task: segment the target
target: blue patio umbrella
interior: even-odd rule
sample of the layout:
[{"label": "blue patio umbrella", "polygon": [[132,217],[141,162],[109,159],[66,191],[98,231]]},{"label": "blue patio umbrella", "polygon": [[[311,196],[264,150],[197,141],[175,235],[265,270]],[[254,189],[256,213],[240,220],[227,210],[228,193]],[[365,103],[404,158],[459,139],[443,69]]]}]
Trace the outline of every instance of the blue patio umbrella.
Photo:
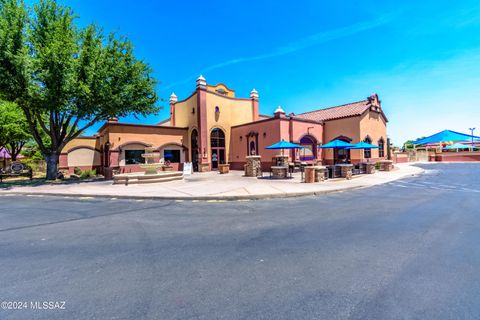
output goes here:
[{"label": "blue patio umbrella", "polygon": [[340,149],[347,148],[355,146],[354,145],[344,141],[336,139],[337,140],[330,141],[330,142],[319,147],[320,148],[327,148]]},{"label": "blue patio umbrella", "polygon": [[[347,149],[365,149],[369,150],[378,148],[380,147],[375,145],[362,141],[358,143],[353,145],[352,147],[348,147]],[[369,158],[367,158],[367,163],[369,160]],[[363,160],[363,155],[362,158]]]},{"label": "blue patio umbrella", "polygon": [[266,147],[265,149],[281,149],[283,155],[283,150],[286,149],[300,149],[304,148],[303,146],[286,141],[282,139],[282,140],[276,143]]},{"label": "blue patio umbrella", "polygon": [[363,141],[356,144],[355,144],[351,147],[347,147],[347,149],[375,149],[380,147]]}]

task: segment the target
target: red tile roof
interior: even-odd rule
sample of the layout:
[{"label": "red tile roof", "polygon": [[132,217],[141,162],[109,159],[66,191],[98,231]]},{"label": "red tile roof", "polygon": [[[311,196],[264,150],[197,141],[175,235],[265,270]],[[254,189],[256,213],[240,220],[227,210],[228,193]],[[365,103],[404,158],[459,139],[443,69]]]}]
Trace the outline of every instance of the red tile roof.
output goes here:
[{"label": "red tile roof", "polygon": [[343,105],[322,109],[317,110],[296,115],[294,116],[301,118],[316,121],[325,121],[343,118],[362,115],[371,105],[371,101],[368,100],[364,100]]}]

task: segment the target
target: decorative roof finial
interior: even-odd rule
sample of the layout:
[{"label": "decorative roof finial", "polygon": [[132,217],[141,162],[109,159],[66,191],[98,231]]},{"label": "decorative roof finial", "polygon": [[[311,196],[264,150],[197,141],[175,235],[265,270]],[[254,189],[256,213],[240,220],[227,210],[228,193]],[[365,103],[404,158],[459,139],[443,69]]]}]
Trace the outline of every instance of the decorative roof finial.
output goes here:
[{"label": "decorative roof finial", "polygon": [[197,85],[197,87],[205,87],[207,83],[206,84],[206,79],[202,76],[204,75],[200,75],[197,79],[196,81]]},{"label": "decorative roof finial", "polygon": [[275,109],[274,114],[285,114],[285,112],[281,106],[278,106],[276,110]]},{"label": "decorative roof finial", "polygon": [[170,97],[170,103],[175,103],[179,100],[178,99],[174,92],[173,91]]},{"label": "decorative roof finial", "polygon": [[250,93],[250,98],[254,99],[258,99],[259,97],[258,91],[254,88]]}]

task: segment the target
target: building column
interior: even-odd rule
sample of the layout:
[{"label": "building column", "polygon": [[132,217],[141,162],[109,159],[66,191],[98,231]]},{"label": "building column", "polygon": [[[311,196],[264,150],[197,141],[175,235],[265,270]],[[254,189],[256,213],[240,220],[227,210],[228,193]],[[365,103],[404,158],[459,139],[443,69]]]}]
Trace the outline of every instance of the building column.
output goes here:
[{"label": "building column", "polygon": [[59,169],[69,169],[68,164],[68,153],[64,152],[62,152],[59,157]]},{"label": "building column", "polygon": [[256,89],[254,89],[250,92],[250,96],[252,103],[252,121],[258,121],[259,119],[259,97],[258,93]]},{"label": "building column", "polygon": [[211,170],[209,158],[210,151],[208,149],[208,136],[207,117],[206,94],[206,79],[201,75],[196,81],[197,85],[196,89],[197,93],[197,105],[198,113],[197,111],[198,123],[198,143],[200,152],[199,157],[199,172],[207,171]]},{"label": "building column", "polygon": [[178,99],[174,92],[173,91],[170,97],[170,124],[171,126],[175,126],[175,105],[178,100]]}]

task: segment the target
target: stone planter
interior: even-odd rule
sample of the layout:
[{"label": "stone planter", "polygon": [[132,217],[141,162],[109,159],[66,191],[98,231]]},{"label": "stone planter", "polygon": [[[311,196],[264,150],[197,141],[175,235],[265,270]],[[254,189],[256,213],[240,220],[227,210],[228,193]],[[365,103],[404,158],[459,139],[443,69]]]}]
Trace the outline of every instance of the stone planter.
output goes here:
[{"label": "stone planter", "polygon": [[305,183],[314,183],[316,179],[315,178],[315,171],[316,171],[315,167],[311,166],[308,166],[306,167],[305,168],[304,174],[305,178],[304,178]]},{"label": "stone planter", "polygon": [[167,166],[165,165],[161,167],[162,171],[169,172],[173,171],[173,167],[171,166]]},{"label": "stone planter", "polygon": [[393,168],[393,161],[389,160],[384,160],[380,161],[380,170],[383,171],[391,171]]},{"label": "stone planter", "polygon": [[198,166],[199,172],[208,172],[210,167],[208,162],[206,163],[199,163]]},{"label": "stone planter", "polygon": [[244,167],[246,177],[257,177],[262,175],[261,166],[261,156],[247,156],[246,159],[246,163]]},{"label": "stone planter", "polygon": [[366,163],[364,164],[366,169],[366,174],[374,174],[376,170],[375,167],[375,163]]},{"label": "stone planter", "polygon": [[346,179],[348,180],[352,179],[353,171],[352,171],[354,166],[351,164],[340,164],[336,166],[342,167],[341,168],[341,177]]},{"label": "stone planter", "polygon": [[327,168],[323,166],[315,166],[315,182],[321,182],[325,180],[326,174],[327,172]]},{"label": "stone planter", "polygon": [[230,165],[228,164],[220,164],[219,163],[218,168],[220,174],[225,174],[229,173],[229,169]]},{"label": "stone planter", "polygon": [[283,179],[287,178],[288,172],[288,167],[282,166],[273,166],[271,167],[272,173],[272,178],[275,179]]}]

